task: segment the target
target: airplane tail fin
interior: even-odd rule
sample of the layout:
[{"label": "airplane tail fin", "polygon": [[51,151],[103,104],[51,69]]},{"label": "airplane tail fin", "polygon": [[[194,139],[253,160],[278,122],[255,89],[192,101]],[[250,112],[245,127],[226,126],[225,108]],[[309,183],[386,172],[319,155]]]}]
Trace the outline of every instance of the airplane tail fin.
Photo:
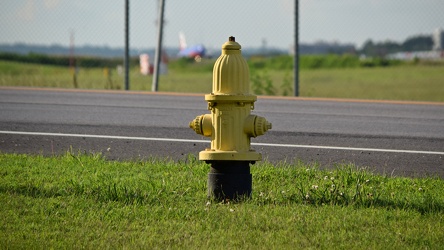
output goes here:
[{"label": "airplane tail fin", "polygon": [[187,48],[187,45],[184,33],[181,31],[179,34],[179,47],[180,51],[185,50],[183,49]]}]

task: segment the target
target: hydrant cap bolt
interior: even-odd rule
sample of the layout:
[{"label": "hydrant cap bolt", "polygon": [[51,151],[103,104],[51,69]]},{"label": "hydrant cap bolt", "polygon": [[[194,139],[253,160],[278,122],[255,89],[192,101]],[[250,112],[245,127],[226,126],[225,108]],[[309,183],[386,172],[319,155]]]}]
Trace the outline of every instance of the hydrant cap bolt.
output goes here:
[{"label": "hydrant cap bolt", "polygon": [[230,39],[222,45],[222,49],[223,51],[232,50],[239,50],[241,49],[241,45],[235,41],[235,37],[232,36],[228,38]]}]

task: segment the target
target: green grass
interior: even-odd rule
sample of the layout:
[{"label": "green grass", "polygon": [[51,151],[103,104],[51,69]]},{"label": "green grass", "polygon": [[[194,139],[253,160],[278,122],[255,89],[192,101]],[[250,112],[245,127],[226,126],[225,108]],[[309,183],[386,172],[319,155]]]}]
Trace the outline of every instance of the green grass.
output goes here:
[{"label": "green grass", "polygon": [[[39,87],[62,88],[75,88],[73,77],[71,71],[66,67],[31,64],[3,61],[0,60],[0,86],[16,86]],[[177,74],[172,71],[167,75],[160,75],[159,91],[180,92],[203,93],[211,92],[212,84],[212,72],[202,73],[193,73]],[[85,89],[124,89],[123,75],[118,75],[115,69],[111,69],[111,78],[109,79],[102,68],[81,68],[77,75],[77,80],[78,88]],[[152,76],[144,76],[139,73],[138,68],[135,67],[130,69],[130,90],[136,90],[151,91],[152,81]]]},{"label": "green grass", "polygon": [[[300,71],[300,96],[307,97],[349,98],[364,99],[395,100],[429,101],[444,102],[444,65],[407,64],[398,66],[365,68],[306,69]],[[68,68],[62,67],[0,61],[0,86],[21,86],[44,87],[74,88],[73,78]],[[196,65],[191,65],[189,71],[172,66],[167,75],[160,75],[159,91],[173,92],[204,93],[210,93],[212,86],[212,73],[208,65],[208,61],[200,71]],[[257,85],[262,85],[258,94],[293,95],[293,75],[291,71],[279,70],[251,70],[252,90],[258,90]],[[117,74],[114,69],[109,80],[101,68],[81,68],[77,76],[78,88],[87,89],[123,89],[123,76]],[[130,89],[140,91],[151,91],[152,77],[139,74],[137,67],[132,67],[130,73]],[[267,86],[267,81],[271,82],[271,86]]]},{"label": "green grass", "polygon": [[206,198],[206,184],[209,167],[190,156],[178,162],[150,159],[143,161],[118,162],[108,161],[99,155],[75,154],[69,152],[64,155],[52,157],[0,154],[0,216],[0,246],[7,249],[52,248],[56,249],[73,248],[101,249],[106,248],[147,249],[183,248],[188,249],[240,249],[332,249],[440,249],[444,244],[444,180],[437,178],[426,178],[416,179],[376,175],[350,165],[339,165],[335,170],[322,170],[299,163],[281,163],[274,165],[267,163],[258,163],[252,167],[253,181],[253,193],[251,199],[236,203],[226,202],[221,204]]},{"label": "green grass", "polygon": [[332,70],[327,69],[313,70],[308,74],[305,71],[301,72],[301,92],[306,96],[346,98],[378,99],[393,100],[437,101],[444,102],[444,66],[403,65],[405,66],[399,66],[375,68],[355,68]]}]

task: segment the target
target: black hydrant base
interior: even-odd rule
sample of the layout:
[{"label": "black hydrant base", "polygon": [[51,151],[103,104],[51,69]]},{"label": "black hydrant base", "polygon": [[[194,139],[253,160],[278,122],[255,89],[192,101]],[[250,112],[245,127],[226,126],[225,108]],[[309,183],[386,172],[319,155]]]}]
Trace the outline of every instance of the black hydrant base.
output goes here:
[{"label": "black hydrant base", "polygon": [[209,163],[211,164],[210,172],[208,175],[208,196],[215,199],[220,200],[236,200],[250,197],[252,190],[252,176],[250,173],[250,161],[214,161]]}]

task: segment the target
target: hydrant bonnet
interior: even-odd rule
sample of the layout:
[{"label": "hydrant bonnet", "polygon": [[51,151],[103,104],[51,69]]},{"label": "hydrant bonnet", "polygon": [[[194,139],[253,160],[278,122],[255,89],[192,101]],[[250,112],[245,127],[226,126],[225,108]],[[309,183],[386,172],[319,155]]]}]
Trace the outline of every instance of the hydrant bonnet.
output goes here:
[{"label": "hydrant bonnet", "polygon": [[233,39],[222,45],[222,51],[221,55],[217,60],[214,65],[213,70],[213,94],[221,94],[225,95],[230,94],[249,94],[249,84],[250,84],[248,64],[241,54],[241,45],[235,41],[234,37],[230,37]]}]

